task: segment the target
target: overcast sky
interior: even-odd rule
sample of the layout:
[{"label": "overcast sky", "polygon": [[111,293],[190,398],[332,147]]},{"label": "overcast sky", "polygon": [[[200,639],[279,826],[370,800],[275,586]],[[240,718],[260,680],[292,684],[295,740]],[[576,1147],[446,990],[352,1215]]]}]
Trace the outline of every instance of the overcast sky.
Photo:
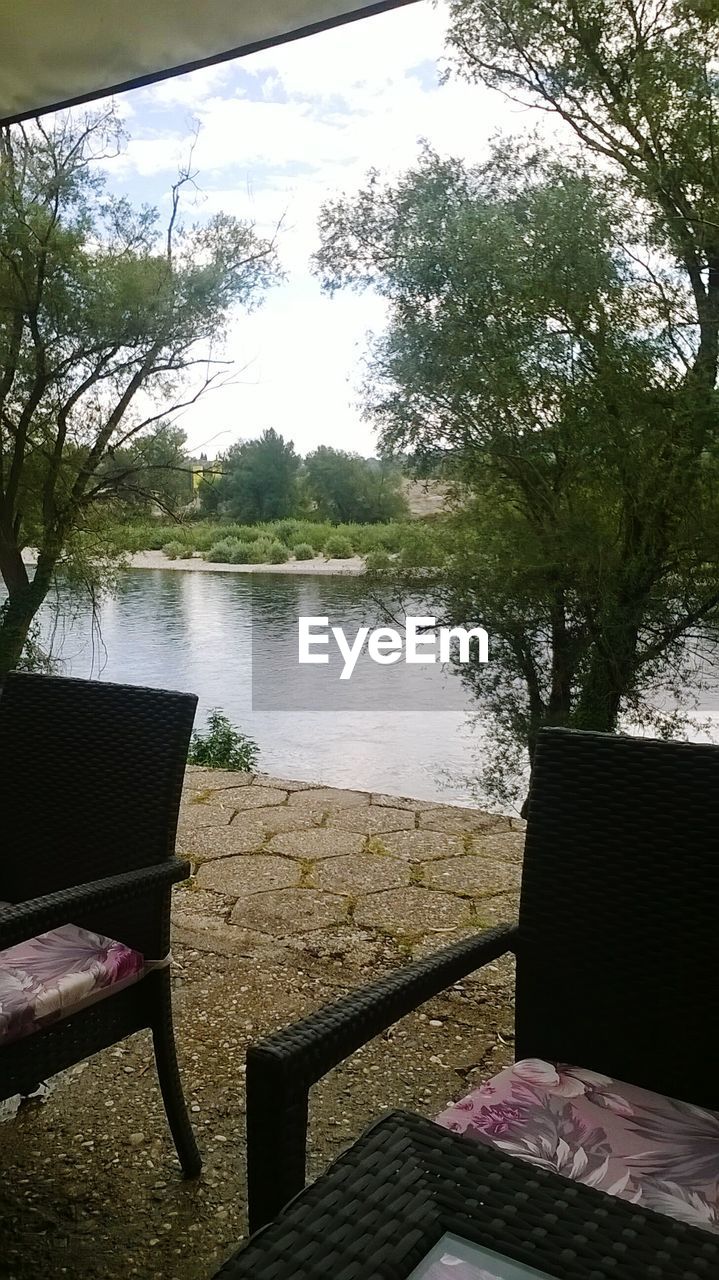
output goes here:
[{"label": "overcast sky", "polygon": [[372,426],[361,418],[359,385],[367,332],[382,329],[384,307],[377,297],[343,294],[327,298],[310,272],[309,258],[317,243],[317,212],[328,194],[357,190],[371,165],[390,175],[412,164],[423,138],[440,151],[476,160],[486,152],[488,139],[500,128],[512,131],[528,126],[527,115],[489,92],[454,81],[440,84],[446,12],[424,1],[214,68],[121,95],[117,100],[132,140],[112,175],[113,185],[135,199],[167,209],[170,189],[197,121],[200,130],[194,156],[200,190],[189,199],[185,216],[196,219],[219,209],[255,220],[260,231],[269,232],[284,217],[278,250],[288,279],[272,290],[260,311],[233,324],[228,353],[244,370],[235,386],[211,394],[181,418],[192,448],[213,454],[272,425],[293,441],[301,454],[322,442],[368,454],[377,447]]}]

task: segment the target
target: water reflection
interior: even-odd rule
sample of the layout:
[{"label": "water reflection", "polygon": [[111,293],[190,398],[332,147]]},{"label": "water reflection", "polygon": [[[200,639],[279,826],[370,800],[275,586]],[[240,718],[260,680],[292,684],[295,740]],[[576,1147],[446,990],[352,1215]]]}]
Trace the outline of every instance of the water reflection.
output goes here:
[{"label": "water reflection", "polygon": [[75,617],[67,618],[54,646],[65,674],[189,690],[199,694],[198,723],[202,723],[208,710],[216,705],[259,742],[262,768],[273,773],[334,785],[471,804],[483,738],[465,720],[469,703],[455,679],[451,709],[420,712],[385,708],[375,701],[360,710],[287,710],[297,666],[291,661],[276,663],[276,709],[260,710],[252,707],[252,628],[273,632],[295,654],[299,613],[345,619],[350,634],[359,626],[379,623],[379,610],[358,579],[303,576],[255,575],[147,570],[123,573],[117,592],[101,601],[99,612],[100,643],[89,605],[82,603]]}]

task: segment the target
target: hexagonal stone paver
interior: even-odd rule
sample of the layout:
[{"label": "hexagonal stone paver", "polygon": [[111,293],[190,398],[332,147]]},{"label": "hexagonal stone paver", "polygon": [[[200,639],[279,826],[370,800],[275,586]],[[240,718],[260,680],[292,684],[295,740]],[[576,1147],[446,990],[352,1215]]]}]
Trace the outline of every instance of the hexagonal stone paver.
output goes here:
[{"label": "hexagonal stone paver", "polygon": [[283,803],[287,798],[288,792],[282,789],[253,785],[249,787],[240,788],[231,796],[228,788],[220,794],[224,803],[232,803],[237,810],[245,810]]},{"label": "hexagonal stone paver", "polygon": [[187,766],[185,773],[184,786],[188,788],[203,790],[207,789],[216,790],[227,786],[232,787],[250,785],[254,780],[256,774],[230,770],[210,769],[198,766]]},{"label": "hexagonal stone paver", "polygon": [[372,894],[362,899],[355,907],[354,922],[359,925],[379,928],[397,936],[446,929],[450,932],[469,921],[469,903],[459,898],[418,887],[410,887]]},{"label": "hexagonal stone paver", "polygon": [[415,817],[412,811],[370,804],[368,807],[355,807],[330,811],[327,820],[328,827],[362,833],[366,835],[375,835],[385,832],[414,829]]},{"label": "hexagonal stone paver", "polygon": [[263,774],[255,775],[256,785],[284,789],[289,792],[310,790],[314,788],[320,788],[321,784],[285,779]]},{"label": "hexagonal stone paver", "polygon": [[419,814],[418,820],[420,829],[459,834],[488,830],[508,830],[510,820],[500,815],[489,814],[476,809],[453,807],[440,807]]},{"label": "hexagonal stone paver", "polygon": [[[266,832],[274,834],[290,831],[302,831],[319,826],[324,817],[324,809],[313,809],[296,806],[292,808],[286,805],[278,805],[246,811],[248,820],[255,820],[261,822]],[[234,822],[243,818],[245,814],[238,814]]]},{"label": "hexagonal stone paver", "polygon": [[518,892],[519,886],[519,868],[511,864],[489,861],[470,855],[429,862],[422,869],[424,883],[433,888],[468,894],[477,898],[513,891]]},{"label": "hexagonal stone paver", "polygon": [[313,889],[290,888],[266,893],[260,893],[241,897],[235,905],[230,918],[231,923],[272,935],[276,937],[304,933],[339,923],[345,919],[347,911],[346,899],[337,895]]},{"label": "hexagonal stone paver", "polygon": [[518,910],[518,894],[513,892],[475,900],[475,909],[476,929],[487,928],[501,924],[516,922]]},{"label": "hexagonal stone paver", "polygon": [[187,832],[214,827],[228,826],[235,812],[234,806],[224,806],[199,804],[195,805],[185,803],[180,810],[179,823],[179,828]]},{"label": "hexagonal stone paver", "polygon": [[371,803],[377,805],[410,810],[416,812],[433,810],[439,807],[436,802],[425,801],[406,797],[396,796],[385,793],[371,793]]},{"label": "hexagonal stone paver", "polygon": [[205,863],[199,868],[196,879],[200,887],[217,891],[227,896],[237,897],[255,892],[293,887],[299,884],[302,868],[290,859],[274,856],[250,855],[227,858]]},{"label": "hexagonal stone paver", "polygon": [[243,826],[233,823],[228,826],[190,830],[182,828],[178,831],[177,848],[178,853],[205,859],[220,859],[251,851],[262,845],[266,834],[261,823]]},{"label": "hexagonal stone paver", "polygon": [[340,790],[327,787],[319,787],[304,791],[297,791],[290,794],[289,805],[300,807],[306,805],[316,808],[333,809],[346,808],[369,804],[369,794],[365,792]]},{"label": "hexagonal stone paver", "polygon": [[328,829],[313,829],[302,831],[292,831],[275,835],[267,846],[273,851],[304,859],[320,859],[357,854],[361,851],[365,838],[360,834],[351,833]]},{"label": "hexagonal stone paver", "polygon": [[473,836],[471,842],[472,852],[478,856],[491,858],[493,860],[502,860],[521,865],[523,857],[525,838],[525,831],[509,831],[511,832],[483,833]]},{"label": "hexagonal stone paver", "polygon": [[230,926],[223,920],[212,916],[179,914],[173,917],[172,937],[174,941],[201,951],[208,951],[219,955],[253,957],[259,953],[266,955],[269,950],[278,950],[280,945],[266,934]]},{"label": "hexagonal stone paver", "polygon": [[420,862],[427,860],[462,855],[465,851],[465,844],[459,836],[429,831],[410,830],[386,834],[376,837],[376,843],[382,846],[387,853],[406,860]]},{"label": "hexagonal stone paver", "polygon": [[197,887],[197,882],[194,880],[173,890],[172,905],[173,920],[175,915],[180,913],[184,916],[203,915],[208,917],[213,916],[222,921],[232,905],[232,900],[228,900],[219,893],[205,890]]},{"label": "hexagonal stone paver", "polygon": [[410,868],[407,864],[396,859],[368,854],[355,854],[326,860],[313,867],[312,882],[316,887],[355,896],[369,894],[377,891],[396,888],[409,884]]},{"label": "hexagonal stone paver", "polygon": [[341,925],[310,932],[304,935],[282,939],[284,946],[289,950],[361,969],[371,968],[376,973],[377,967],[386,956],[392,944],[386,939],[378,936],[374,931],[357,929],[349,925]]}]

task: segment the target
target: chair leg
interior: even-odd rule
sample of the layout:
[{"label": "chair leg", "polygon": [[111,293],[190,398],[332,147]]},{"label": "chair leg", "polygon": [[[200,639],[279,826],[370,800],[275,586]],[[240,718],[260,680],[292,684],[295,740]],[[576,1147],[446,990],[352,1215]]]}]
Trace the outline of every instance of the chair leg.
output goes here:
[{"label": "chair leg", "polygon": [[201,1172],[202,1162],[188,1114],[177,1062],[172,1015],[169,969],[158,971],[156,975],[158,991],[152,1024],[153,1040],[157,1071],[167,1118],[184,1175],[189,1178],[197,1176]]}]

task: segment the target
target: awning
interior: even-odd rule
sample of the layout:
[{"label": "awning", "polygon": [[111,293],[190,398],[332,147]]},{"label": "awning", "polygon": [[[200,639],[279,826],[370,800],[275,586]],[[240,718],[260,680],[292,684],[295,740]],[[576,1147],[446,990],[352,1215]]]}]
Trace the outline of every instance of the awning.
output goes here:
[{"label": "awning", "polygon": [[200,67],[236,57],[412,2],[408,0],[382,0],[378,3],[358,4],[356,0],[0,0],[0,125],[153,82]]}]

